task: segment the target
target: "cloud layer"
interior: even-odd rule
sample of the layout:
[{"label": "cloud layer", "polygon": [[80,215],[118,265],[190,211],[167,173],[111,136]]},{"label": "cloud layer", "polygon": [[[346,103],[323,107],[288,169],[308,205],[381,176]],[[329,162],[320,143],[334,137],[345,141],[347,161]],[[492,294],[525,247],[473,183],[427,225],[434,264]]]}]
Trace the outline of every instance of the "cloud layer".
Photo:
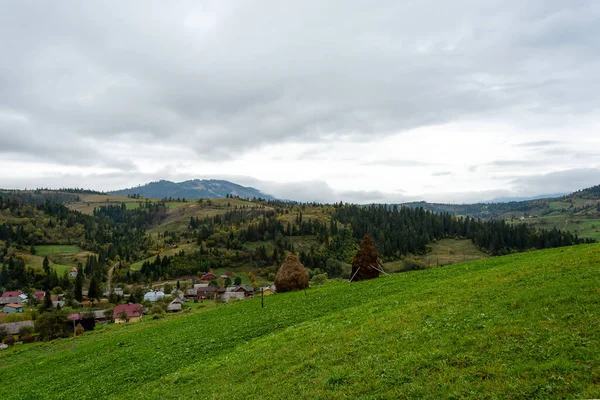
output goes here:
[{"label": "cloud layer", "polygon": [[600,148],[597,115],[600,105],[600,78],[599,33],[600,3],[593,1],[537,1],[515,4],[498,1],[417,2],[305,1],[296,3],[229,1],[134,2],[112,1],[85,3],[64,0],[50,3],[23,1],[0,4],[0,186],[24,187],[29,182],[42,186],[54,181],[110,189],[142,183],[145,177],[174,178],[226,175],[249,175],[264,182],[277,182],[285,197],[341,198],[360,202],[418,197],[442,200],[446,193],[464,193],[470,200],[490,191],[522,195],[555,192],[555,176],[584,175],[578,182],[594,182],[592,174],[600,165],[593,147]]}]

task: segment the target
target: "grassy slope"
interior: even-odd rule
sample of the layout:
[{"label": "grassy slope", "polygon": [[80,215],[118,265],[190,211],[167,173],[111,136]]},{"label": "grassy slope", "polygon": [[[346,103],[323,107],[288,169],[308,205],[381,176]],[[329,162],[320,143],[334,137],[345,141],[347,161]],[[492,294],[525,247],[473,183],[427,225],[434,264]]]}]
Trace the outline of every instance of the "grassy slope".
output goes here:
[{"label": "grassy slope", "polygon": [[0,398],[249,398],[436,398],[456,397],[499,398],[598,397],[600,393],[600,245],[589,245],[493,258],[351,284],[339,282],[302,292],[268,297],[263,310],[258,299],[224,305],[212,310],[174,317],[165,321],[150,321],[124,327],[113,326],[103,332],[89,333],[78,339],[75,354],[71,353],[69,339],[14,348],[0,354],[0,369],[4,384],[0,386]]}]

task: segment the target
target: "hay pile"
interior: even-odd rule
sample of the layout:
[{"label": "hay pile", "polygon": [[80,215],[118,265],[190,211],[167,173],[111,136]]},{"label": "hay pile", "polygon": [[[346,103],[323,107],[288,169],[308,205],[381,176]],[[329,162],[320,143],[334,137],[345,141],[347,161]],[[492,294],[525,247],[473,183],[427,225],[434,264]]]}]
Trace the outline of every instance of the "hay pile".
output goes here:
[{"label": "hay pile", "polygon": [[309,285],[309,275],[307,270],[304,266],[298,259],[296,255],[290,253],[279,269],[275,278],[275,285],[278,293],[306,289]]},{"label": "hay pile", "polygon": [[376,278],[379,277],[380,273],[378,265],[378,254],[373,241],[367,232],[361,241],[359,250],[357,252],[352,261],[352,266],[351,281],[358,281]]}]

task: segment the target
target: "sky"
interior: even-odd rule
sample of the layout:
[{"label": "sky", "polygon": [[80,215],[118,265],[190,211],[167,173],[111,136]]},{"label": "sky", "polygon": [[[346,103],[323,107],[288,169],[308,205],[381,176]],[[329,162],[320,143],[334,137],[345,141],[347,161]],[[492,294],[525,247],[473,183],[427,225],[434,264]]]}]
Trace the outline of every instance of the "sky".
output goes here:
[{"label": "sky", "polygon": [[467,202],[568,192],[600,184],[600,1],[501,1],[497,0],[413,1],[304,0],[300,1],[104,1],[100,2],[7,0],[0,3],[0,188],[73,187],[114,190],[163,179],[178,181],[215,177],[258,188],[277,197],[304,201],[393,202],[414,201]]}]

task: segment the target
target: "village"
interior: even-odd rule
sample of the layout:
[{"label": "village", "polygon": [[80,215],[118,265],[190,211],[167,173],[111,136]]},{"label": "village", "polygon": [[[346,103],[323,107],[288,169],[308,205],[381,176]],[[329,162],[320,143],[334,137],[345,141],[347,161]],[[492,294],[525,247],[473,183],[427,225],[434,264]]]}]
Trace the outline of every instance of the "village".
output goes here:
[{"label": "village", "polygon": [[[201,304],[200,308],[205,308],[208,304],[212,305],[251,298],[257,295],[265,297],[276,293],[275,285],[266,286],[252,285],[243,285],[239,277],[234,278],[231,272],[218,276],[211,271],[203,274],[182,287],[178,280],[175,285],[168,282],[147,288],[141,300],[129,301],[136,297],[121,287],[116,287],[104,292],[102,298],[96,300],[88,298],[88,291],[83,291],[83,301],[79,303],[72,299],[67,299],[65,294],[53,294],[38,289],[29,295],[19,290],[3,292],[0,298],[0,315],[6,322],[0,324],[0,351],[14,345],[36,341],[36,327],[35,320],[38,316],[38,308],[46,302],[51,309],[69,311],[63,323],[65,333],[78,335],[96,328],[98,324],[105,326],[109,324],[124,324],[140,322],[145,318],[158,319],[163,318],[170,314],[193,311],[196,305]],[[75,267],[71,272],[71,277],[76,277],[77,271]]]}]

